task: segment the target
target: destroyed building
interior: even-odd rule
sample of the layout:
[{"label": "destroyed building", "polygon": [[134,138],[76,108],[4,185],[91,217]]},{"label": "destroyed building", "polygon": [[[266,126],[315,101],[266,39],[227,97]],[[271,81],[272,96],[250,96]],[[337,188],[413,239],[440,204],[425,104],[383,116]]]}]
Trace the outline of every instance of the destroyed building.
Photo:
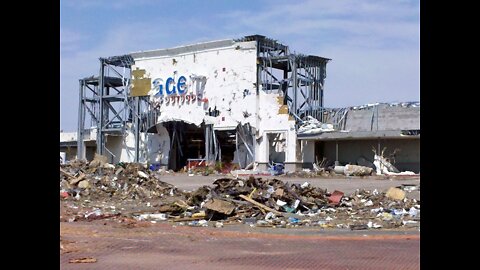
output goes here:
[{"label": "destroyed building", "polygon": [[241,38],[208,42],[166,49],[136,52],[125,55],[101,58],[99,75],[80,80],[79,95],[78,158],[85,159],[88,154],[85,138],[90,136],[93,128],[96,135],[96,153],[108,156],[111,162],[143,162],[160,165],[169,169],[178,170],[186,166],[189,161],[230,162],[238,164],[242,169],[256,162],[260,168],[266,168],[270,161],[285,163],[286,169],[294,170],[302,161],[300,144],[297,138],[297,130],[300,124],[309,117],[322,120],[323,97],[327,63],[330,59],[316,56],[293,53],[288,46],[259,34]]},{"label": "destroyed building", "polygon": [[79,80],[79,113],[77,133],[61,134],[61,152],[67,160],[76,158],[92,160],[95,152],[108,157],[110,163],[127,162],[138,162],[158,165],[166,169],[179,170],[190,164],[222,162],[238,164],[240,168],[256,168],[261,171],[267,169],[272,162],[285,164],[285,171],[297,171],[325,160],[338,165],[355,164],[372,167],[375,153],[383,153],[401,170],[419,171],[419,137],[420,132],[419,113],[419,103],[373,104],[356,107],[330,109],[324,106],[324,95],[327,63],[331,60],[323,57],[293,53],[287,45],[261,35],[253,35],[241,38],[207,42],[165,49],[130,53],[125,55],[100,58],[99,75]]}]

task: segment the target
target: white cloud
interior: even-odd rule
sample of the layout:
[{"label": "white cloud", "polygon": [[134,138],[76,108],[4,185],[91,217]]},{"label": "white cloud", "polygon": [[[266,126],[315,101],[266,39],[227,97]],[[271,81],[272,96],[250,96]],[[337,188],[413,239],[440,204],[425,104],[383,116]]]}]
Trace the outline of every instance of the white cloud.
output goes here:
[{"label": "white cloud", "polygon": [[61,0],[61,5],[65,5],[66,7],[78,9],[92,9],[96,8],[115,9],[122,9],[129,8],[137,6],[156,3],[154,0]]},{"label": "white cloud", "polygon": [[330,107],[355,105],[378,101],[398,101],[419,100],[419,6],[417,1],[372,1],[336,0],[334,1],[307,1],[299,3],[288,2],[275,4],[275,2],[256,13],[237,11],[222,15],[229,22],[224,28],[229,31],[248,31],[266,35],[290,46],[291,50],[298,52],[323,56],[334,60],[327,65],[327,73],[325,97],[325,105]]},{"label": "white cloud", "polygon": [[256,13],[251,13],[240,11],[235,11],[220,16],[228,19],[229,24],[225,28],[229,30],[235,30],[245,28],[255,32],[268,32],[276,36],[287,37],[291,35],[308,36],[317,35],[318,39],[322,39],[322,34],[333,36],[340,42],[348,43],[350,38],[356,39],[363,37],[362,41],[366,46],[371,43],[372,47],[382,45],[377,40],[381,38],[395,39],[413,42],[418,39],[419,35],[418,19],[414,19],[419,13],[418,7],[405,4],[401,1],[384,2],[374,1],[334,0],[336,1],[306,1],[299,4],[280,4],[270,6]]}]

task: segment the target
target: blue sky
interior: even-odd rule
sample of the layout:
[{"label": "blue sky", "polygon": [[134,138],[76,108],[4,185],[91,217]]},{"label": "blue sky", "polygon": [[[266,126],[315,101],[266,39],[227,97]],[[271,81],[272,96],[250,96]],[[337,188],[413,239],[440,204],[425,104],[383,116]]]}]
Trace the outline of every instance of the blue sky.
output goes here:
[{"label": "blue sky", "polygon": [[333,59],[327,66],[327,76],[325,86],[325,107],[342,107],[377,102],[420,101],[419,50],[420,40],[419,1],[401,0],[380,1],[376,0],[299,0],[295,1],[263,0],[253,1],[201,0],[60,0],[60,130],[75,131],[77,126],[78,102],[78,79],[98,74],[99,64],[98,58],[138,51],[172,47],[205,41],[241,37],[246,35],[259,34],[275,39],[289,46],[291,50],[301,53],[321,56]]}]

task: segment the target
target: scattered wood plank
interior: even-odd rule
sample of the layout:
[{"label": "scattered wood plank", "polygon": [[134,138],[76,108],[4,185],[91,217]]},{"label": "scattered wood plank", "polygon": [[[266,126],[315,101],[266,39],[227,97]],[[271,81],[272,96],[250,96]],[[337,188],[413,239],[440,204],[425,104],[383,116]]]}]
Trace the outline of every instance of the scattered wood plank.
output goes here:
[{"label": "scattered wood plank", "polygon": [[60,167],[60,172],[61,172],[70,178],[74,178],[72,179],[76,178],[76,177],[67,172]]},{"label": "scattered wood plank", "polygon": [[69,184],[71,185],[75,185],[76,184],[82,180],[86,177],[86,174],[81,173],[81,175],[74,179],[70,180]]},{"label": "scattered wood plank", "polygon": [[282,215],[284,214],[280,212],[267,206],[256,201],[252,199],[247,197],[247,196],[241,194],[241,195],[238,196],[245,200],[255,205],[260,208],[262,208],[273,213],[277,215]]}]

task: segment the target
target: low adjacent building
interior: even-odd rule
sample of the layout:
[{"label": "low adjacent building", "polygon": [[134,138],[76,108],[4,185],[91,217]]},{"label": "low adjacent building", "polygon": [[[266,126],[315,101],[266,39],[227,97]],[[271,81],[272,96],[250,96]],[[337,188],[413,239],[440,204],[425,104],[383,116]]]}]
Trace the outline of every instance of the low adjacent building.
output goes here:
[{"label": "low adjacent building", "polygon": [[373,163],[375,153],[382,153],[384,157],[389,158],[396,168],[401,171],[412,171],[416,173],[420,173],[420,102],[405,102],[403,103],[379,103],[353,107],[330,109],[325,109],[325,122],[330,124],[330,129],[318,127],[313,125],[297,135],[302,144],[302,154],[305,165],[311,162],[325,160],[331,163],[336,162],[341,165],[350,164],[364,165]]}]

